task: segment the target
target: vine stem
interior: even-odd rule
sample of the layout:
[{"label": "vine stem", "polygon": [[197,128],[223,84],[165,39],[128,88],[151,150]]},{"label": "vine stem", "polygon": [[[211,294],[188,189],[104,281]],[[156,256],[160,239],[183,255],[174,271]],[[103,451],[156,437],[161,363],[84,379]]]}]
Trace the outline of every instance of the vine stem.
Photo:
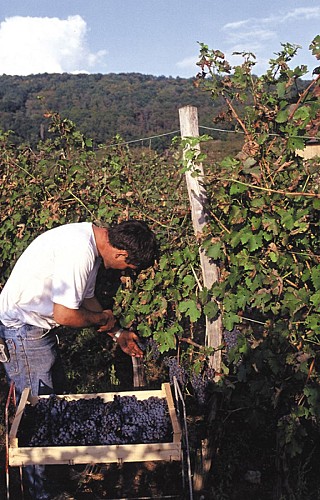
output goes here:
[{"label": "vine stem", "polygon": [[319,79],[320,75],[318,75],[315,79],[311,81],[311,82],[304,91],[299,97],[299,98],[295,104],[288,118],[288,122],[289,121],[293,118],[295,112],[298,108],[300,104],[303,100],[305,96],[309,93],[310,89],[316,84]]},{"label": "vine stem", "polygon": [[304,196],[311,197],[320,198],[320,194],[316,193],[297,192],[293,192],[278,190],[258,186],[247,183],[230,178],[225,178],[227,179],[222,179],[229,182],[233,182],[249,187],[253,189],[280,194],[286,196]]},{"label": "vine stem", "polygon": [[240,118],[238,114],[235,109],[231,103],[231,101],[226,97],[224,97],[226,102],[228,106],[232,112],[236,120],[237,120],[245,134],[249,139],[250,140],[252,140],[252,134],[249,133],[245,126],[243,122]]},{"label": "vine stem", "polygon": [[[308,372],[307,378],[305,382],[305,387],[310,378],[313,370],[314,370],[315,362],[315,358],[313,358],[310,365]],[[298,402],[298,406],[300,406],[302,404],[305,399],[305,393],[304,395],[303,393]]]},{"label": "vine stem", "polygon": [[222,228],[224,230],[229,234],[231,234],[231,232],[220,220],[210,209],[210,214],[213,218]]},{"label": "vine stem", "polygon": [[179,342],[184,342],[192,345],[201,349],[202,347],[203,349],[203,346],[195,342],[188,338],[179,338]]},{"label": "vine stem", "polygon": [[167,224],[164,224],[157,220],[146,214],[145,217],[155,223],[162,227],[167,228],[172,228],[172,226]]},{"label": "vine stem", "polygon": [[223,421],[224,424],[230,416],[235,413],[240,411],[249,409],[249,407],[247,407],[243,406],[245,407],[241,407],[231,410],[229,410],[227,415]]},{"label": "vine stem", "polygon": [[196,274],[195,270],[192,264],[191,263],[191,268],[196,281],[199,289],[201,292],[203,289],[203,288],[197,275]]},{"label": "vine stem", "polygon": [[93,219],[95,219],[95,217],[94,215],[88,207],[83,203],[81,199],[74,194],[69,188],[67,191],[75,200],[76,200],[89,212]]},{"label": "vine stem", "polygon": [[[292,120],[295,113],[304,99],[308,94],[311,88],[315,85],[319,78],[319,74],[315,79],[311,81],[311,82],[300,96],[296,103],[294,105],[288,117],[287,121],[288,123]],[[282,151],[282,155],[283,155],[285,148],[285,146]],[[288,136],[286,143],[287,141],[288,143],[289,138]]]}]

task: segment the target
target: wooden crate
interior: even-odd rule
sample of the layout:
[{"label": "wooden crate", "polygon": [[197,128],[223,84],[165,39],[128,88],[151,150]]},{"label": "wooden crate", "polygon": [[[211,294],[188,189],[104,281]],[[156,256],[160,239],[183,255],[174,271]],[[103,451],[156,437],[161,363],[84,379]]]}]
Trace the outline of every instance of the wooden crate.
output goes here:
[{"label": "wooden crate", "polygon": [[29,388],[23,391],[9,434],[8,460],[10,466],[22,466],[40,464],[79,464],[102,463],[158,461],[174,461],[181,460],[181,428],[177,417],[169,383],[163,383],[160,390],[115,392],[111,393],[81,394],[73,394],[56,396],[69,400],[100,397],[106,402],[112,401],[115,395],[124,396],[135,396],[141,400],[151,397],[166,398],[173,431],[172,442],[139,444],[69,446],[25,447],[19,447],[18,431],[25,408],[27,404],[37,404],[38,400],[49,396],[31,396]]}]

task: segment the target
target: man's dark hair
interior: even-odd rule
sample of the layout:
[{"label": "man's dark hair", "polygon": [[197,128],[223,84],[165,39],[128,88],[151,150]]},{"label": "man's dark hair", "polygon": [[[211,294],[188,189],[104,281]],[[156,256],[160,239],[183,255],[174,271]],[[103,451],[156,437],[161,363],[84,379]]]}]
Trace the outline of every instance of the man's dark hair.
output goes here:
[{"label": "man's dark hair", "polygon": [[158,246],[155,235],[144,221],[137,220],[131,219],[133,220],[124,221],[108,228],[108,233],[110,244],[114,247],[128,252],[128,256],[125,261],[129,264],[135,265],[139,269],[145,269],[153,265],[158,255]]}]

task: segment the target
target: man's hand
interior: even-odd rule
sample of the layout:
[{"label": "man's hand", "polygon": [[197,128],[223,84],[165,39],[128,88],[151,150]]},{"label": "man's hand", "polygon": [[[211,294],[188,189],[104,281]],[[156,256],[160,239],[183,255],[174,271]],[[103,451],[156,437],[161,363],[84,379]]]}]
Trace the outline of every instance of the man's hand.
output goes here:
[{"label": "man's hand", "polygon": [[111,330],[115,325],[116,321],[113,314],[112,310],[103,310],[102,313],[104,315],[106,322],[103,326],[99,327],[98,332],[103,332]]},{"label": "man's hand", "polygon": [[143,357],[143,353],[141,349],[139,347],[136,342],[138,339],[138,337],[134,332],[126,330],[123,330],[120,335],[117,339],[117,341],[116,341],[124,352],[130,356],[142,358]]},{"label": "man's hand", "polygon": [[[102,318],[99,324],[103,323],[101,327],[99,327],[98,331],[101,332],[107,331],[112,329],[115,325],[116,320],[115,319],[111,310],[110,309],[104,310],[103,309],[100,303],[95,296],[93,297],[88,299],[84,299],[82,303],[82,307],[89,311],[94,312],[101,312],[102,314]],[[103,322],[105,319],[106,323],[104,324]]]}]

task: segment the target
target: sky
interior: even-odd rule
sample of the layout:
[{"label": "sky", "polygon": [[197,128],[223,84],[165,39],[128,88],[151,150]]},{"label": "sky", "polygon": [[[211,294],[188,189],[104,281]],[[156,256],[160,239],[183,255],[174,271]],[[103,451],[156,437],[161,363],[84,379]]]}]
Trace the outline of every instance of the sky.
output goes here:
[{"label": "sky", "polygon": [[43,73],[139,73],[148,75],[187,78],[195,76],[199,69],[196,63],[199,58],[200,43],[206,44],[210,49],[222,51],[232,64],[240,64],[243,59],[231,55],[235,52],[251,51],[256,55],[255,74],[261,74],[267,69],[269,60],[282,49],[281,44],[288,42],[302,47],[291,64],[292,68],[303,63],[311,70],[306,77],[311,77],[312,70],[319,64],[308,48],[314,37],[320,33],[320,3],[313,0],[158,0],[0,0],[0,75],[25,75]]}]

